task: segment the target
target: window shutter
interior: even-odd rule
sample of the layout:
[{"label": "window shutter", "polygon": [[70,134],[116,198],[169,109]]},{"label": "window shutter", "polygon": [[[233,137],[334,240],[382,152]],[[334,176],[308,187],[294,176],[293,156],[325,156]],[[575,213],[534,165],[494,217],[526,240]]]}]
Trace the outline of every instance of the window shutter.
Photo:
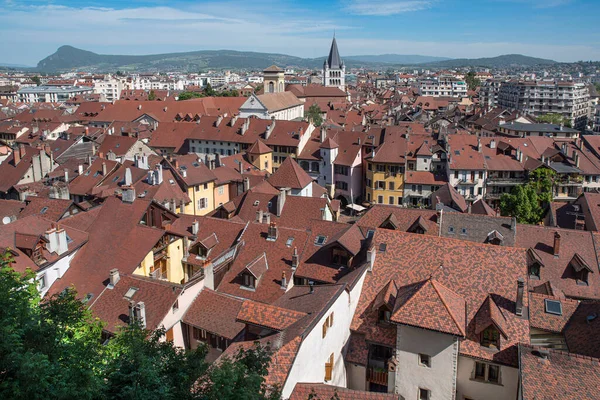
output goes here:
[{"label": "window shutter", "polygon": [[322,337],[325,338],[327,331],[327,322],[325,322],[322,327]]},{"label": "window shutter", "polygon": [[330,322],[329,326],[331,327],[333,325],[334,317],[334,313],[332,312],[330,316]]}]

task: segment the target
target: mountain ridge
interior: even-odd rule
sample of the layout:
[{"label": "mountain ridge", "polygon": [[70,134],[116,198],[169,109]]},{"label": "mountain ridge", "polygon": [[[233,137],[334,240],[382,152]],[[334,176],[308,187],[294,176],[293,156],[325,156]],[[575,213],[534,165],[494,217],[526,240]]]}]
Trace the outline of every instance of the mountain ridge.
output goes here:
[{"label": "mountain ridge", "polygon": [[[238,68],[257,69],[265,68],[271,65],[290,66],[315,69],[321,68],[326,56],[315,58],[304,58],[276,53],[265,53],[245,51],[223,50],[203,50],[190,52],[168,53],[145,55],[104,55],[66,45],[58,48],[56,52],[40,61],[35,69],[42,72],[55,72],[75,70],[84,70],[108,72],[117,70],[130,71],[196,71],[208,69],[234,69]],[[473,59],[445,59],[441,57],[389,54],[385,54],[377,56],[352,56],[342,57],[348,68],[366,67],[370,68],[414,65],[421,67],[425,66],[442,68],[456,66],[483,66],[492,67],[516,64],[527,66],[539,64],[552,64],[556,61],[534,58],[521,55],[507,55],[489,58]],[[381,60],[400,60],[403,56],[406,62],[386,62]],[[368,57],[372,61],[365,61]]]}]

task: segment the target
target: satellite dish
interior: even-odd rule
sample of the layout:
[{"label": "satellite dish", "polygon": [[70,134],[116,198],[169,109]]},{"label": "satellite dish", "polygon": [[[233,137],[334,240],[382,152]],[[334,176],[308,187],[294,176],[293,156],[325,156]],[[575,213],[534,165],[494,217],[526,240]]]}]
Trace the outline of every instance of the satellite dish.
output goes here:
[{"label": "satellite dish", "polygon": [[2,220],[2,222],[5,226],[6,225],[12,222],[11,218],[7,216],[5,216]]}]

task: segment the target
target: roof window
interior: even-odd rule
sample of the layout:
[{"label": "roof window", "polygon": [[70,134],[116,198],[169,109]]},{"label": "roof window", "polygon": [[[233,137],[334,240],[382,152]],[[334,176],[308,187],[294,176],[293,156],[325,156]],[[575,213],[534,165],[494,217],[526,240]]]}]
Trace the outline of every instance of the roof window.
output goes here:
[{"label": "roof window", "polygon": [[40,210],[40,214],[45,214],[47,212],[48,208],[49,207],[44,207]]},{"label": "roof window", "polygon": [[291,246],[294,240],[294,237],[289,237],[286,242],[286,246],[288,247],[292,247]]},{"label": "roof window", "polygon": [[548,299],[545,299],[545,312],[547,313],[561,316],[562,314],[562,305],[560,301]]},{"label": "roof window", "polygon": [[322,246],[326,241],[327,237],[322,235],[318,235],[315,240],[315,245],[320,246]]},{"label": "roof window", "polygon": [[135,287],[130,287],[126,293],[124,297],[130,300],[132,299],[132,298],[136,293],[139,289]]}]

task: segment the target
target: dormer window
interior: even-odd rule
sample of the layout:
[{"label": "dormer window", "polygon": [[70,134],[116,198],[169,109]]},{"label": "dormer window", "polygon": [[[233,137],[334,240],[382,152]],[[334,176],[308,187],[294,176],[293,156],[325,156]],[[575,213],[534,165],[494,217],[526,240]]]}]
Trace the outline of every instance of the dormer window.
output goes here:
[{"label": "dormer window", "polygon": [[378,315],[378,321],[382,323],[389,323],[390,321],[391,316],[391,312],[389,308],[384,305],[379,308]]},{"label": "dormer window", "polygon": [[589,285],[588,281],[589,271],[585,269],[582,269],[582,270],[576,273],[576,277],[577,283],[578,285],[582,285],[586,286]]},{"label": "dormer window", "polygon": [[480,344],[485,347],[499,349],[500,345],[500,332],[492,325],[482,331],[480,335]]},{"label": "dormer window", "polygon": [[250,274],[243,274],[243,286],[254,289],[256,288],[256,278]]},{"label": "dormer window", "polygon": [[530,279],[535,279],[539,280],[540,279],[540,275],[541,267],[539,263],[535,262],[529,266],[529,275]]},{"label": "dormer window", "polygon": [[593,272],[591,268],[587,263],[580,255],[576,253],[571,260],[569,264],[570,268],[572,268],[573,272],[573,276],[576,280],[577,284],[586,286],[589,285],[588,279],[589,277],[589,273]]}]

